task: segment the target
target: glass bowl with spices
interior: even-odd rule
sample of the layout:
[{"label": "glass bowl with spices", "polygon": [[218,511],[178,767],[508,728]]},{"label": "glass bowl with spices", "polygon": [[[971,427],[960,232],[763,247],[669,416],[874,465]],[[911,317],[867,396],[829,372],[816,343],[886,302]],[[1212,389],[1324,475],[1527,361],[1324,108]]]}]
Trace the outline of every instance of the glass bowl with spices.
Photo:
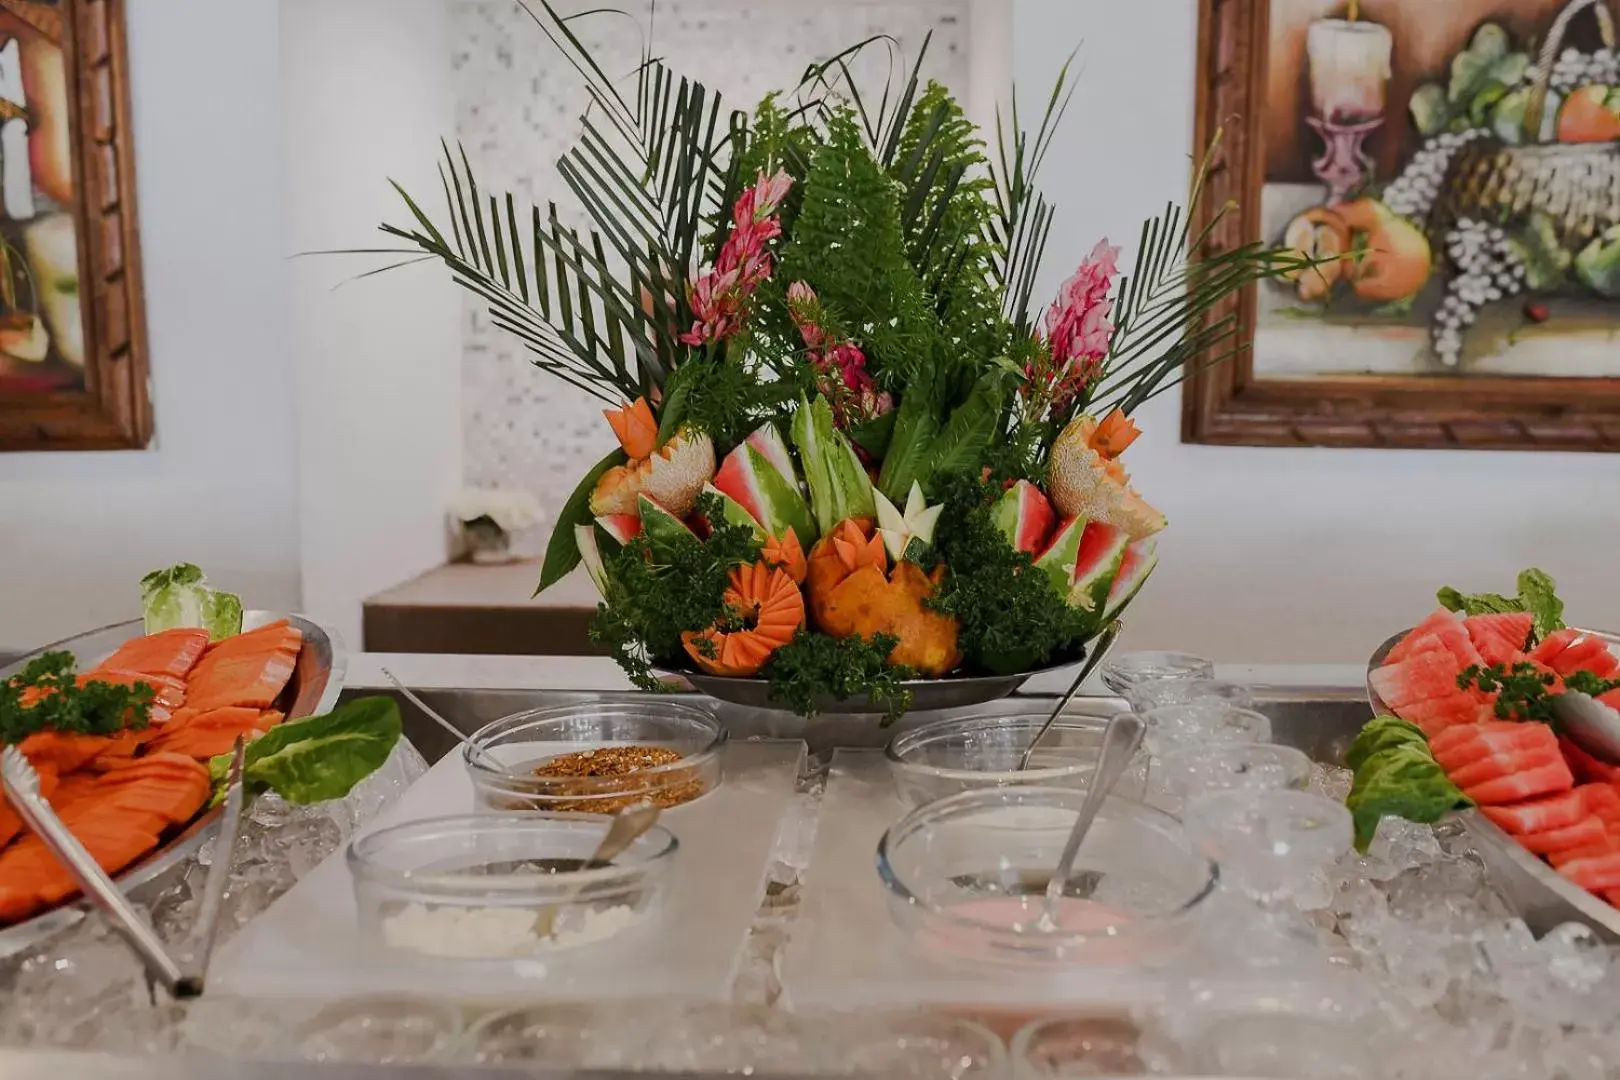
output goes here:
[{"label": "glass bowl with spices", "polygon": [[706,710],[672,701],[593,700],[517,713],[488,725],[476,733],[462,755],[475,791],[475,808],[482,810],[614,814],[636,801],[648,800],[666,810],[690,802],[718,786],[722,779],[721,752],[726,739],[725,728]]}]

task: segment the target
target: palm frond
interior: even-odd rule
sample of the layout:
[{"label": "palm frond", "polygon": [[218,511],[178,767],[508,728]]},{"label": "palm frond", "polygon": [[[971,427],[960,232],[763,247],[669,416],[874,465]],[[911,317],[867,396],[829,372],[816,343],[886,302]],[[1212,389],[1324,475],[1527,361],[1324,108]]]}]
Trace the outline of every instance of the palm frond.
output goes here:
[{"label": "palm frond", "polygon": [[1036,190],[1033,183],[1074,93],[1075,81],[1070,74],[1077,51],[1066,59],[1049,94],[1041,121],[1032,139],[1020,124],[1016,91],[1012,100],[1010,128],[1004,125],[999,107],[996,113],[997,160],[993,172],[996,215],[988,231],[999,252],[990,270],[1003,292],[1003,312],[1021,335],[1034,329],[1029,310],[1033,289],[1052,224],[1053,208]]},{"label": "palm frond", "polygon": [[1189,365],[1219,362],[1233,354],[1224,347],[1241,329],[1235,311],[1216,317],[1215,312],[1235,294],[1261,281],[1309,268],[1316,263],[1299,255],[1256,242],[1206,256],[1204,243],[1236,204],[1222,206],[1196,235],[1192,231],[1219,140],[1219,131],[1195,172],[1185,209],[1172,203],[1161,215],[1144,223],[1134,273],[1121,282],[1114,314],[1115,327],[1104,372],[1092,395],[1093,408],[1121,407],[1127,413],[1184,379]]}]

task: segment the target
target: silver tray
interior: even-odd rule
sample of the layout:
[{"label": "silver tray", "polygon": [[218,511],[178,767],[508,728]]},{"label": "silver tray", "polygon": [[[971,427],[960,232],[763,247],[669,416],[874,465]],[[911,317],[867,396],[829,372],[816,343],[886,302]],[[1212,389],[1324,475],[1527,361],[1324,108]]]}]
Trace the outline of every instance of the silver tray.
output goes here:
[{"label": "silver tray", "polygon": [[[1583,921],[1605,940],[1620,945],[1620,911],[1561,876],[1552,867],[1519,845],[1513,838],[1478,810],[1465,810],[1453,815],[1464,823],[1492,874],[1531,930],[1539,935],[1565,922]],[[1393,714],[1370,684],[1370,673],[1380,666],[1395,646],[1410,630],[1393,635],[1374,652],[1368,662],[1367,696],[1375,715]],[[1620,634],[1583,629],[1579,632],[1602,639],[1611,646],[1620,645]]]},{"label": "silver tray", "polygon": [[[336,633],[302,616],[252,610],[244,612],[243,630],[249,630],[286,618],[303,633],[303,642],[292,677],[278,702],[290,720],[331,711],[342,689],[347,660]],[[115,878],[126,894],[154,881],[191,859],[213,836],[224,808],[209,809],[152,854]],[[81,671],[98,664],[125,642],[144,633],[142,621],[134,620],[98,629],[46,646],[0,669],[0,681],[17,673],[31,660],[48,650],[73,652]],[[7,957],[51,936],[78,921],[86,910],[81,903],[70,902],[0,931],[0,958]]]}]

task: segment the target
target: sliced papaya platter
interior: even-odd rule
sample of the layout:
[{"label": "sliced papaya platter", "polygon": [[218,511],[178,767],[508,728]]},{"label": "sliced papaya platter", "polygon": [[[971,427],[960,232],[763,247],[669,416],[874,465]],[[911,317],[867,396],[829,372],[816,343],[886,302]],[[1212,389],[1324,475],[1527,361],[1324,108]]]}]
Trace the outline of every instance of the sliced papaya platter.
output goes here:
[{"label": "sliced papaya platter", "polygon": [[[28,730],[27,708],[76,687],[100,700],[84,699],[88,715],[98,708],[116,709],[129,718],[121,730],[62,730],[42,725],[15,742],[41,777],[41,792],[71,831],[126,893],[153,882],[192,858],[216,832],[222,811],[214,799],[217,779],[210,766],[241,737],[250,741],[287,722],[329,713],[341,692],[345,662],[331,634],[304,617],[242,608],[234,596],[206,589],[194,567],[177,567],[178,581],[166,570],[143,581],[146,616],[57,642],[0,669],[0,688],[8,688],[7,728],[0,730],[0,742]],[[0,958],[29,947],[81,918],[77,890],[63,866],[26,827],[0,792]],[[139,691],[139,698],[119,698],[120,690]]]},{"label": "sliced papaya platter", "polygon": [[[1620,634],[1566,625],[1551,579],[1536,569],[1520,574],[1518,597],[1440,590],[1441,608],[1412,628],[1389,638],[1370,657],[1367,676],[1368,700],[1380,723],[1402,723],[1423,743],[1449,795],[1428,802],[1433,809],[1455,811],[1504,885],[1524,897],[1528,910],[1572,910],[1589,923],[1620,940]],[[1424,802],[1407,789],[1396,794],[1407,805]]]}]

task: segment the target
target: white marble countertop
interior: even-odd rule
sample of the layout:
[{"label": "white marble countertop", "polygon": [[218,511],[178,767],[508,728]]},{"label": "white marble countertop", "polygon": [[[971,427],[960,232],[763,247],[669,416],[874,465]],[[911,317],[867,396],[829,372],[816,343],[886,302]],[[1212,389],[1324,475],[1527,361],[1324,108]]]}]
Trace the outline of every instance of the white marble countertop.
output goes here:
[{"label": "white marble countertop", "polygon": [[[345,685],[358,689],[387,689],[391,684],[381,671],[385,667],[407,685],[417,689],[572,690],[624,691],[632,688],[616,665],[605,657],[480,656],[474,655],[361,653],[350,657]],[[1353,690],[1364,686],[1365,669],[1358,665],[1217,665],[1217,677],[1253,685],[1324,688]],[[1072,676],[1059,671],[1033,680],[1024,688],[1031,692],[1062,693]]]}]

